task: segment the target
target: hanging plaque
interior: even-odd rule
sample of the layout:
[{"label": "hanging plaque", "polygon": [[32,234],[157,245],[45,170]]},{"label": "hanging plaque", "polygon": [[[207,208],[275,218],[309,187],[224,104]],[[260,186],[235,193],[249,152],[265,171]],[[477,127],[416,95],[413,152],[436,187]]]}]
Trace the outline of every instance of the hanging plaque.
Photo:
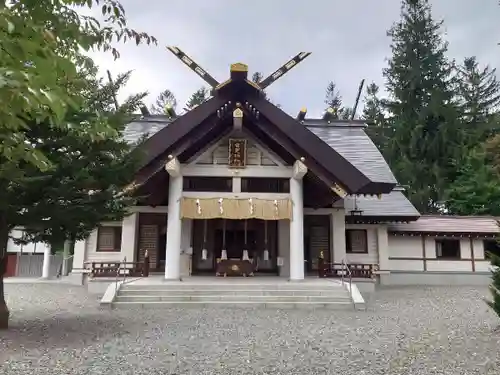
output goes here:
[{"label": "hanging plaque", "polygon": [[229,157],[228,164],[230,168],[244,168],[246,165],[246,149],[247,143],[246,139],[229,139]]}]

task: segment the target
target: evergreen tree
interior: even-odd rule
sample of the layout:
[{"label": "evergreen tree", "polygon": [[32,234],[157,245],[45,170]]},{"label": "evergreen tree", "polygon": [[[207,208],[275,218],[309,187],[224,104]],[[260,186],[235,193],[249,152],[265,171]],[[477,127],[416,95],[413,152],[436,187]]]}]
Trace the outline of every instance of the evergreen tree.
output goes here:
[{"label": "evergreen tree", "polygon": [[446,201],[446,205],[448,213],[454,215],[483,215],[500,216],[500,176],[495,170],[488,159],[487,155],[483,149],[479,148],[471,151],[467,158],[459,165],[457,178],[448,185],[446,193],[447,197]]},{"label": "evergreen tree", "polygon": [[500,317],[500,257],[494,254],[489,254],[490,260],[491,260],[492,270],[491,283],[489,288],[492,295],[492,300],[486,303],[494,310],[496,314]]},{"label": "evergreen tree", "polygon": [[440,30],[443,22],[436,22],[433,18],[428,0],[402,0],[401,19],[387,33],[392,39],[392,54],[388,68],[384,69],[384,75],[389,96],[385,106],[389,113],[392,132],[387,149],[388,160],[400,183],[407,185],[410,200],[421,213],[441,212],[447,181],[454,179],[456,172],[456,161],[464,156],[464,135],[459,122],[457,109],[453,100],[452,79],[452,66],[446,58],[447,44],[443,41]]},{"label": "evergreen tree", "polygon": [[[25,241],[40,241],[48,243],[60,243],[67,239],[75,240],[84,238],[103,220],[120,220],[126,213],[126,208],[135,201],[122,191],[129,182],[137,164],[139,154],[130,154],[131,146],[121,139],[121,131],[131,118],[131,113],[138,108],[145,94],[130,97],[120,108],[116,109],[114,103],[116,83],[104,84],[92,77],[87,77],[88,85],[82,88],[82,97],[86,98],[85,105],[78,110],[70,110],[65,113],[65,127],[53,127],[46,123],[33,121],[22,132],[22,137],[27,140],[32,148],[45,156],[50,165],[49,170],[41,170],[32,163],[14,163],[0,153],[1,172],[0,177],[0,254],[5,254],[9,233],[16,227],[20,226],[26,229]],[[5,303],[3,287],[3,272],[0,272],[0,328],[7,328],[9,313]],[[92,132],[97,122],[114,131],[100,134]],[[117,81],[125,84],[128,74],[119,77]],[[2,257],[0,264],[4,272],[6,258]]]},{"label": "evergreen tree", "polygon": [[339,119],[344,120],[349,120],[352,115],[352,109],[343,107],[342,97],[337,89],[336,84],[332,81],[330,81],[327,86],[326,91],[325,97],[325,101],[324,101],[328,108],[332,108],[334,110],[333,114],[333,118],[339,120]]},{"label": "evergreen tree", "polygon": [[470,57],[465,59],[462,65],[457,68],[457,96],[461,110],[462,120],[465,122],[469,138],[469,142],[473,148],[480,142],[493,135],[498,129],[496,114],[498,112],[500,103],[500,82],[496,77],[496,69],[492,69],[488,66],[481,68],[478,63],[475,57]]},{"label": "evergreen tree", "polygon": [[384,155],[387,153],[387,145],[390,134],[390,130],[388,122],[384,112],[382,100],[378,97],[379,91],[379,87],[374,83],[372,83],[366,87],[366,94],[364,100],[364,107],[362,115],[362,119],[368,122],[367,133],[378,148]]},{"label": "evergreen tree", "polygon": [[204,87],[202,87],[193,93],[187,103],[184,109],[186,111],[188,111],[192,109],[206,101],[207,101],[210,96],[210,93],[208,89]]},{"label": "evergreen tree", "polygon": [[150,113],[155,114],[170,115],[166,110],[167,106],[171,108],[175,111],[177,107],[177,100],[173,92],[167,89],[160,93],[156,99],[154,104],[150,108]]}]

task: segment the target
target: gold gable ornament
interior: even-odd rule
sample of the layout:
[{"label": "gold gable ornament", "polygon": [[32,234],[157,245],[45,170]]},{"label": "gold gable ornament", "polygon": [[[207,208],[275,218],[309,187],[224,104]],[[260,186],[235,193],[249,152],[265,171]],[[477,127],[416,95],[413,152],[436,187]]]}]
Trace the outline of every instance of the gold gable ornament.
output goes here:
[{"label": "gold gable ornament", "polygon": [[230,71],[233,72],[248,72],[248,65],[241,63],[235,63],[230,65]]},{"label": "gold gable ornament", "polygon": [[228,166],[231,168],[242,168],[246,167],[246,159],[247,143],[246,139],[229,139],[229,155]]}]

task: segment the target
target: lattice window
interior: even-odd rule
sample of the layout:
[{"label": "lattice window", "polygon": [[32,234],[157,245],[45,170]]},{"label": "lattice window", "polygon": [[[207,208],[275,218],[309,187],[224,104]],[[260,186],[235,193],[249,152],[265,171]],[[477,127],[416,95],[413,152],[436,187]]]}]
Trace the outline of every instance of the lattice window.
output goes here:
[{"label": "lattice window", "polygon": [[368,253],[367,236],[367,230],[361,229],[357,229],[353,230],[346,230],[346,253]]},{"label": "lattice window", "polygon": [[98,228],[98,237],[97,252],[120,252],[121,250],[122,226],[102,226]]}]

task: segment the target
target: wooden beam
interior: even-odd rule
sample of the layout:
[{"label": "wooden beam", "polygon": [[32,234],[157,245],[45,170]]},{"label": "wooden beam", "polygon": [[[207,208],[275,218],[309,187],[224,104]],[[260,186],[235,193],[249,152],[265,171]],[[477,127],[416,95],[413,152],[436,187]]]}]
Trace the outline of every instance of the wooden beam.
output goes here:
[{"label": "wooden beam", "polygon": [[291,194],[283,193],[247,193],[243,192],[239,193],[217,192],[185,192],[181,193],[183,197],[204,199],[205,198],[228,198],[241,199],[256,198],[273,200],[275,199],[279,200],[284,199],[289,199]]},{"label": "wooden beam", "polygon": [[293,173],[292,167],[272,166],[250,166],[240,169],[232,169],[227,166],[221,165],[191,165],[183,165],[182,172],[183,176],[214,177],[238,177],[243,178],[247,177],[266,178],[291,178]]},{"label": "wooden beam", "polygon": [[213,88],[217,87],[219,84],[219,82],[203,69],[197,63],[181,50],[177,47],[173,46],[167,46],[167,49],[171,52],[177,57],[187,66],[198,75]]},{"label": "wooden beam", "polygon": [[262,90],[263,90],[283,76],[288,72],[311,54],[311,52],[300,52],[295,56],[284,64],[278,69],[266,78],[261,81],[258,84]]}]

